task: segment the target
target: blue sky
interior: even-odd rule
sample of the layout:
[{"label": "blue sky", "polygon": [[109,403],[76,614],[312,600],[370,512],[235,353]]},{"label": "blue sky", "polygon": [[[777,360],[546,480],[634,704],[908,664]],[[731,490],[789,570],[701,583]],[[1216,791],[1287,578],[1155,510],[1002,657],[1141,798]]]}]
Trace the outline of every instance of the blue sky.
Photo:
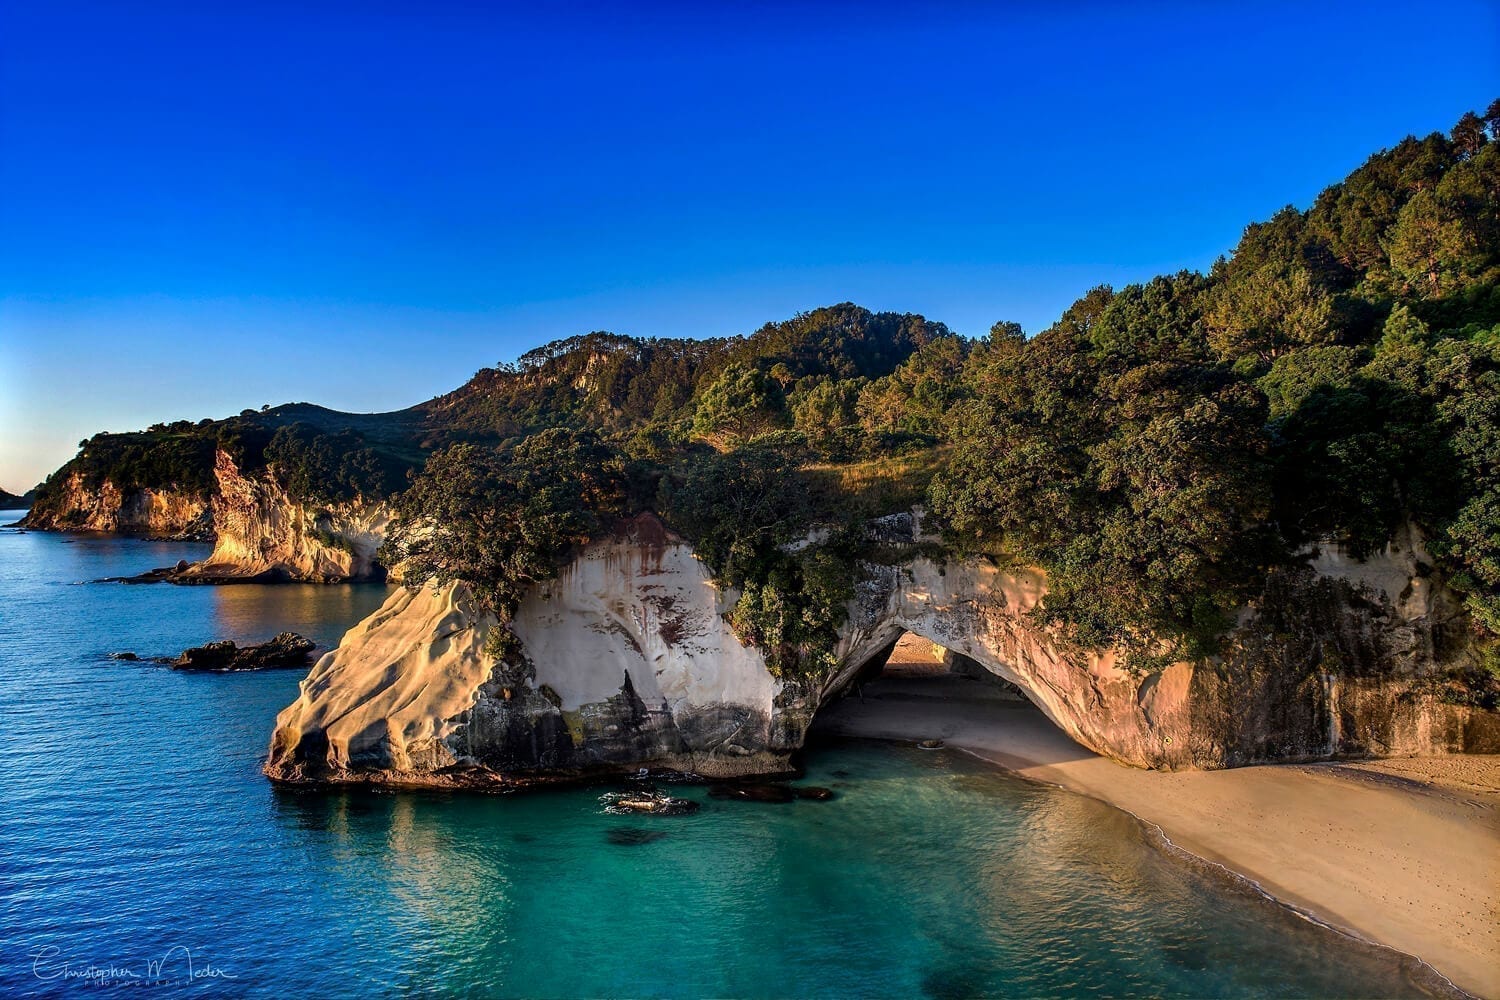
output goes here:
[{"label": "blue sky", "polygon": [[1208,264],[1232,247],[1245,224],[1314,194],[1402,135],[1439,130],[1500,94],[1500,16],[1494,3],[1359,4],[837,4],[673,5],[325,4],[0,4],[0,486],[24,490],[68,457],[84,435],[301,399],[350,410],[396,409],[455,387],[477,370],[550,339],[598,329],[648,336],[721,336],[832,301],[922,312],[972,336],[1005,318],[1037,331],[1090,286]]}]

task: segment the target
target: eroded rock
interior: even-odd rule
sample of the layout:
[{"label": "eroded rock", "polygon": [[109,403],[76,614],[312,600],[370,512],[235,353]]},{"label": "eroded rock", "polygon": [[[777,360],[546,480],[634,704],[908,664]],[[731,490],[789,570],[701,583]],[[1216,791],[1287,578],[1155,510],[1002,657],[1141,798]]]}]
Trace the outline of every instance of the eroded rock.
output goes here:
[{"label": "eroded rock", "polygon": [[[830,671],[810,677],[773,678],[758,650],[740,643],[724,619],[736,595],[722,593],[687,544],[647,516],[585,550],[554,579],[528,591],[510,626],[522,643],[518,662],[499,665],[482,653],[493,618],[479,609],[464,583],[399,591],[310,671],[297,702],[279,715],[266,772],[276,780],[468,785],[484,780],[515,785],[658,767],[718,780],[786,773],[818,708],[846,690],[869,663],[906,631],[931,640],[1018,688],[1080,745],[1130,765],[1161,768],[1210,767],[1344,755],[1500,751],[1500,716],[1480,706],[1457,704],[1433,680],[1465,665],[1466,647],[1436,642],[1460,612],[1436,584],[1387,592],[1422,563],[1413,550],[1388,553],[1370,582],[1345,563],[1336,576],[1304,569],[1276,573],[1216,661],[1176,663],[1147,676],[1130,670],[1113,651],[1072,648],[1031,614],[1047,591],[1041,572],[909,554],[902,563],[864,565]],[[916,526],[883,525],[893,539],[922,538]]]},{"label": "eroded rock", "polygon": [[73,472],[57,492],[41,505],[33,505],[18,525],[38,529],[113,532],[167,539],[206,541],[213,537],[211,504],[208,495],[195,491],[145,488],[122,490],[109,480],[95,483],[88,482],[79,472]]},{"label": "eroded rock", "polygon": [[269,473],[256,477],[242,475],[229,453],[217,452],[215,470],[219,490],[212,503],[215,548],[207,559],[170,575],[172,583],[271,582],[286,581],[326,582],[381,579],[385,576],[375,557],[392,516],[385,503],[356,502],[322,505],[293,501]]},{"label": "eroded rock", "polygon": [[819,786],[794,786],[793,790],[797,798],[801,800],[820,801],[831,801],[837,796],[831,789]]}]

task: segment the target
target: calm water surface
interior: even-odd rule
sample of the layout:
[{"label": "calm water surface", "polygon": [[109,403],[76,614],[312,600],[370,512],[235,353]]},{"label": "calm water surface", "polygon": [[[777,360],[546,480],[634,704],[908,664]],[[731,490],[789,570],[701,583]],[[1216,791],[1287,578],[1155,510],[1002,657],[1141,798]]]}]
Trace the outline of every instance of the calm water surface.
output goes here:
[{"label": "calm water surface", "polygon": [[[202,556],[203,546],[0,531],[0,994],[32,995],[431,996],[1370,996],[1417,995],[1398,965],[1160,855],[1127,816],[1087,798],[1025,782],[958,756],[872,743],[834,744],[810,755],[807,781],[835,788],[836,801],[769,805],[714,802],[695,787],[680,792],[705,804],[693,817],[625,818],[600,813],[597,788],[517,797],[367,792],[311,793],[274,790],[259,772],[275,713],[295,697],[298,672],[200,676],[106,658],[115,649],[159,656],[208,639],[260,640],[288,628],[330,644],[384,598],[384,587],[185,587],[79,583]],[[150,962],[163,959],[160,984],[148,985]]]}]

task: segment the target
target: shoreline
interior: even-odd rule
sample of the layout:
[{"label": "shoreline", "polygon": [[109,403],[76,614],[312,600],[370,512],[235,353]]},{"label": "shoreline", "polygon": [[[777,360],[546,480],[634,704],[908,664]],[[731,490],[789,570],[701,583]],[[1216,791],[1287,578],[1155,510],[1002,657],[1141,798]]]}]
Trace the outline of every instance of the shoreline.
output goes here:
[{"label": "shoreline", "polygon": [[1275,904],[1301,919],[1337,934],[1361,947],[1388,953],[1413,966],[1412,978],[1435,996],[1448,996],[1478,1000],[1477,995],[1464,989],[1422,957],[1366,936],[1351,928],[1330,922],[1311,909],[1270,891],[1259,881],[1222,863],[1194,853],[1174,842],[1159,825],[1105,798],[1060,784],[1030,776],[970,748],[955,745],[950,748],[1028,781],[1057,788],[1090,798],[1126,814],[1139,825],[1147,842],[1153,847],[1174,860],[1229,883],[1239,890],[1250,892]]},{"label": "shoreline", "polygon": [[1413,959],[1458,994],[1500,997],[1500,756],[1402,759],[1257,766],[1217,771],[1157,772],[1131,768],[1096,755],[1069,740],[1040,711],[986,682],[945,675],[883,677],[820,713],[818,729],[831,735],[905,741],[939,738],[947,745],[1012,773],[1094,798],[1132,815],[1167,852],[1220,871],[1300,915],[1366,945],[1388,949]]}]

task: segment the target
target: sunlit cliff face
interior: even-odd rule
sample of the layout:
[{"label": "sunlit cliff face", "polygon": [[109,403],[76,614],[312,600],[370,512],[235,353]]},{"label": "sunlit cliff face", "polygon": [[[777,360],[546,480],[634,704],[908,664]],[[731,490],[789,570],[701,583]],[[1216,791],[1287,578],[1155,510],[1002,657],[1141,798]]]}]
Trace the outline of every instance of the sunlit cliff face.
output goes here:
[{"label": "sunlit cliff face", "polygon": [[[1317,635],[1281,635],[1271,656],[1253,614],[1216,663],[1176,663],[1149,675],[1132,672],[1112,652],[1072,648],[1030,612],[1045,596],[1045,580],[1035,570],[1001,570],[988,562],[916,559],[893,566],[864,565],[830,671],[817,676],[773,677],[758,649],[741,644],[723,617],[735,594],[721,592],[687,543],[644,516],[618,536],[595,544],[523,599],[510,627],[522,643],[519,663],[497,665],[483,653],[487,631],[497,626],[462,583],[397,593],[312,670],[297,701],[279,715],[267,774],[282,780],[393,781],[460,785],[505,774],[664,766],[710,775],[761,773],[784,769],[822,704],[839,695],[866,664],[907,631],[968,657],[1019,688],[1074,740],[1094,751],[1140,767],[1217,767],[1270,759],[1302,759],[1379,748],[1476,749],[1500,743],[1495,714],[1468,709],[1416,691],[1418,670],[1433,663],[1421,642],[1401,640],[1431,630],[1431,603],[1397,602],[1365,582],[1358,601],[1348,600],[1356,581],[1306,575],[1327,601]],[[1316,652],[1347,640],[1401,672],[1379,676],[1376,670],[1329,685]],[[1417,555],[1399,548],[1367,564],[1370,580],[1396,580]],[[1288,672],[1284,659],[1303,655],[1307,670]]]}]

